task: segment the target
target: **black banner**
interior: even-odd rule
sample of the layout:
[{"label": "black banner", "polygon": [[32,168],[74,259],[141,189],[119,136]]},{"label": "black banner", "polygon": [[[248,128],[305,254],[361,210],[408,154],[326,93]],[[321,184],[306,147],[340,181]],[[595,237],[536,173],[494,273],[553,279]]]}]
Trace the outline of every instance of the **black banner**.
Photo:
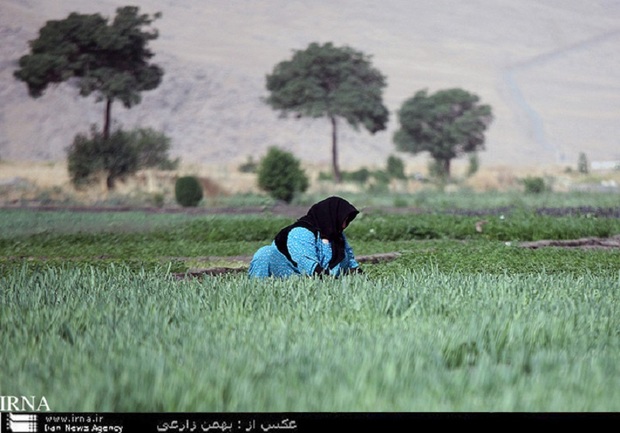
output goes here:
[{"label": "black banner", "polygon": [[365,430],[388,431],[407,431],[443,427],[504,426],[507,420],[512,427],[539,425],[550,427],[568,426],[573,427],[594,427],[593,421],[607,422],[620,421],[620,414],[614,413],[601,414],[575,413],[542,413],[538,414],[524,413],[380,413],[162,413],[63,413],[41,412],[32,413],[13,412],[0,414],[0,433],[44,432],[67,433],[83,432],[87,433],[206,432],[254,433],[269,432],[312,432],[330,429],[337,431]]}]

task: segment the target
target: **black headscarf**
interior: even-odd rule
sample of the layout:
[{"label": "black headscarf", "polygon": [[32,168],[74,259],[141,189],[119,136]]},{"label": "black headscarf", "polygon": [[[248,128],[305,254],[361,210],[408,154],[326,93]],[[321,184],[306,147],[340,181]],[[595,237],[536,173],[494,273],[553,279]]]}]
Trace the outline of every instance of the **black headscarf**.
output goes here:
[{"label": "black headscarf", "polygon": [[345,256],[345,244],[343,234],[343,225],[346,221],[346,225],[353,221],[359,212],[356,208],[347,201],[337,196],[332,196],[313,205],[309,210],[306,215],[301,217],[293,224],[284,228],[276,235],[275,242],[277,247],[288,259],[292,261],[287,246],[288,233],[295,227],[303,227],[309,229],[315,234],[320,233],[321,237],[330,241],[332,249],[332,257],[328,266],[332,268],[343,260]]}]

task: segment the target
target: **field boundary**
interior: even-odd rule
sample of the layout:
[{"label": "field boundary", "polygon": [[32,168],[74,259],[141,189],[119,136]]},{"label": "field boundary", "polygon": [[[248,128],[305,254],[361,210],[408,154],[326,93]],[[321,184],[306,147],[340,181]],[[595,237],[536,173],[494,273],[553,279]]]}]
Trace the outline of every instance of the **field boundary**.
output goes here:
[{"label": "field boundary", "polygon": [[[176,279],[195,278],[206,276],[213,276],[227,274],[231,274],[247,272],[248,268],[247,266],[251,260],[251,256],[234,256],[235,261],[243,262],[245,266],[229,267],[212,267],[176,273],[173,274]],[[372,263],[374,264],[394,260],[401,256],[401,253],[397,252],[391,252],[389,253],[383,253],[357,256],[355,260],[361,264]],[[226,257],[226,259],[230,259],[230,257]]]}]

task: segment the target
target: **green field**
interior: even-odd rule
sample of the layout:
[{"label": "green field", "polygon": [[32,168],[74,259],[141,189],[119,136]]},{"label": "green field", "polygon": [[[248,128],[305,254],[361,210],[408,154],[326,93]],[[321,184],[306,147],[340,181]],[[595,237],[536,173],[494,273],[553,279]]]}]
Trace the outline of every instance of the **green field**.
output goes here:
[{"label": "green field", "polygon": [[[44,395],[53,411],[189,412],[384,411],[620,411],[620,249],[522,248],[520,242],[544,239],[574,239],[587,236],[605,237],[620,234],[620,219],[597,217],[588,212],[561,217],[543,216],[525,205],[501,214],[466,215],[438,210],[413,214],[363,213],[346,231],[357,255],[399,251],[397,260],[365,265],[366,274],[335,279],[293,278],[286,280],[250,280],[244,273],[179,280],[172,274],[192,268],[234,262],[233,256],[249,256],[292,219],[268,214],[235,216],[182,214],[58,212],[0,209],[0,327],[1,355],[0,395]],[[481,210],[497,203],[496,198],[478,202]],[[475,231],[476,221],[487,220],[482,233]]]}]

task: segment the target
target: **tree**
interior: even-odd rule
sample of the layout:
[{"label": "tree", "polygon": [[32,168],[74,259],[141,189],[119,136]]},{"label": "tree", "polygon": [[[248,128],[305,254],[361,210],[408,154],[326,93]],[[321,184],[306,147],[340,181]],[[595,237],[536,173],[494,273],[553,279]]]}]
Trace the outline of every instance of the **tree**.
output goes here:
[{"label": "tree", "polygon": [[121,130],[114,131],[107,139],[103,139],[103,134],[93,126],[90,137],[79,133],[74,139],[72,145],[67,148],[68,162],[68,169],[72,183],[77,186],[89,184],[95,181],[101,173],[105,176],[107,189],[113,189],[117,179],[123,179],[140,169],[155,167],[162,169],[174,169],[178,164],[178,160],[170,160],[168,156],[170,145],[170,139],[162,133],[149,129],[140,129],[128,132]]},{"label": "tree", "polygon": [[64,20],[49,20],[39,31],[39,37],[29,42],[31,53],[19,58],[19,69],[14,72],[14,77],[26,83],[31,97],[36,98],[41,97],[48,85],[60,83],[70,80],[76,80],[81,96],[87,97],[95,92],[98,102],[105,101],[103,140],[110,138],[111,108],[114,100],[120,100],[127,109],[141,102],[141,92],[155,89],[160,83],[164,72],[159,66],[147,63],[154,55],[147,47],[149,41],[158,38],[157,30],[142,30],[143,26],[148,26],[162,14],[157,13],[152,17],[146,14],[139,14],[136,6],[125,6],[117,9],[116,16],[111,24],[99,14],[86,14],[72,13]]},{"label": "tree", "polygon": [[588,174],[589,170],[589,166],[587,157],[585,153],[584,152],[580,152],[578,158],[578,172],[582,174]]},{"label": "tree", "polygon": [[393,138],[398,150],[414,153],[428,151],[437,164],[443,176],[449,178],[451,160],[464,154],[484,149],[484,132],[493,119],[491,107],[487,105],[480,105],[478,97],[461,89],[454,89],[442,90],[430,95],[424,90],[418,92],[411,98],[405,101],[398,113],[400,127],[395,133]]},{"label": "tree", "polygon": [[294,157],[292,153],[271,146],[264,158],[260,161],[258,169],[258,184],[259,188],[269,193],[272,198],[290,203],[296,194],[306,191],[309,185],[308,179],[300,165],[300,161]]},{"label": "tree", "polygon": [[341,182],[341,175],[338,164],[337,132],[337,121],[339,117],[345,120],[356,130],[362,125],[372,134],[385,129],[388,118],[388,111],[382,102],[382,92],[386,84],[385,77],[371,65],[370,57],[349,47],[335,47],[331,42],[323,45],[312,43],[304,50],[295,51],[291,59],[278,63],[266,78],[266,86],[270,94],[265,103],[284,114],[293,113],[298,117],[328,117],[332,128],[332,161],[334,177],[337,182]]}]

